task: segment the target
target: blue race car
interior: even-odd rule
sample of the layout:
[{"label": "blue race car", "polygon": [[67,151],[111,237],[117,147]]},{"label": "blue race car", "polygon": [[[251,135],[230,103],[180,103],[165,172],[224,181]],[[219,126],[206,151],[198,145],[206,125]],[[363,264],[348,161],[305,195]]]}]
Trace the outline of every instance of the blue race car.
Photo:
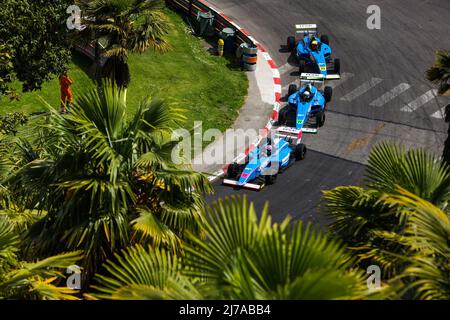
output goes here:
[{"label": "blue race car", "polygon": [[302,131],[292,128],[284,128],[282,127],[277,129],[274,140],[269,138],[265,139],[254,149],[249,154],[245,159],[244,163],[240,164],[235,162],[229,166],[222,184],[238,187],[260,190],[266,185],[274,184],[278,174],[282,172],[294,163],[305,158],[307,150],[306,146],[301,143]]},{"label": "blue race car", "polygon": [[319,128],[323,126],[325,122],[325,112],[327,109],[327,103],[331,102],[332,94],[332,88],[328,86],[324,87],[324,76],[321,74],[302,74],[300,82],[302,87],[298,90],[296,85],[292,83],[289,87],[288,97],[288,105],[280,111],[279,118],[279,123],[289,127],[293,127],[306,133],[317,133]]},{"label": "blue race car", "polygon": [[[299,73],[309,72],[314,73],[319,73],[327,77],[331,75],[331,74],[340,75],[340,59],[332,59],[332,50],[329,44],[328,35],[322,35],[319,37],[316,24],[302,24],[300,25],[296,25],[296,33],[300,38],[297,42],[297,37],[293,36],[288,37],[287,44],[289,51],[293,52],[299,63]],[[329,79],[336,79],[333,77],[329,77]]]}]

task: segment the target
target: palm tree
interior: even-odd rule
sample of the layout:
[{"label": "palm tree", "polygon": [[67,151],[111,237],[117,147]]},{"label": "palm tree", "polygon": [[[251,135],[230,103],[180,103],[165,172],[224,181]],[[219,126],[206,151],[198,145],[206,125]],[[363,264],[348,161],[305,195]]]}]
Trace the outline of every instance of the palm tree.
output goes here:
[{"label": "palm tree", "polygon": [[[176,143],[171,137],[173,129],[179,126],[184,119],[180,110],[167,106],[162,100],[145,99],[131,116],[123,97],[123,92],[113,85],[104,82],[102,89],[95,88],[80,96],[67,116],[63,116],[53,109],[48,124],[44,125],[38,139],[32,144],[22,144],[22,165],[6,182],[23,208],[46,212],[45,216],[28,230],[24,247],[26,253],[35,256],[44,257],[66,251],[82,250],[85,255],[81,265],[85,271],[87,285],[91,276],[106,258],[112,257],[115,251],[135,243],[140,243],[156,247],[162,245],[175,252],[188,231],[195,234],[201,234],[200,224],[203,219],[200,209],[203,205],[202,195],[211,190],[207,179],[204,175],[193,172],[187,167],[174,164],[171,157],[171,152]],[[128,114],[132,120],[126,121]]]},{"label": "palm tree", "polygon": [[248,205],[247,199],[234,198],[224,201],[220,200],[208,209],[209,217],[205,223],[206,240],[191,234],[190,241],[184,245],[186,255],[178,255],[162,250],[145,249],[139,246],[127,249],[105,264],[105,273],[96,275],[95,292],[88,297],[112,299],[302,299],[351,299],[368,297],[369,294],[362,271],[352,268],[352,260],[345,252],[343,247],[337,242],[329,239],[310,225],[305,226],[300,222],[292,222],[288,217],[280,224],[273,224],[266,205],[259,220],[252,204]]},{"label": "palm tree", "polygon": [[450,167],[450,104],[448,104],[445,108],[445,122],[449,124],[447,138],[444,145],[443,155],[443,159]]},{"label": "palm tree", "polygon": [[[439,85],[438,94],[443,95],[449,92],[450,88],[450,51],[446,50],[439,50],[436,52],[436,56],[434,64],[431,68],[427,70],[426,75],[427,79],[432,82]],[[445,122],[449,123],[448,136],[444,146],[443,157],[444,161],[450,166],[450,105],[447,105],[445,109]]]},{"label": "palm tree", "polygon": [[407,220],[404,236],[404,241],[411,252],[411,256],[408,261],[409,265],[399,277],[409,284],[405,291],[413,292],[415,298],[424,299],[429,299],[450,300],[450,221],[448,213],[443,211],[429,202],[405,190],[400,188],[398,194],[385,196],[383,200],[389,205],[402,207]]},{"label": "palm tree", "polygon": [[8,217],[0,212],[0,300],[5,299],[27,299],[72,300],[77,299],[74,295],[75,291],[66,287],[56,286],[53,282],[58,278],[63,277],[61,270],[73,265],[81,258],[79,252],[68,253],[55,256],[34,262],[28,262],[20,260],[19,252],[20,244],[20,234],[14,224],[12,224]]},{"label": "palm tree", "polygon": [[343,240],[354,253],[362,267],[372,264],[383,266],[383,273],[387,278],[401,273],[408,264],[409,249],[403,237],[407,224],[407,220],[400,207],[382,201],[383,194],[396,194],[399,186],[421,198],[430,202],[442,209],[447,210],[449,202],[450,186],[450,173],[447,166],[436,156],[421,149],[414,149],[407,151],[401,146],[389,143],[381,143],[373,148],[369,157],[366,176],[367,183],[365,187],[340,187],[324,192],[325,208],[333,222],[330,227],[331,231],[339,238]]},{"label": "palm tree", "polygon": [[94,0],[92,1],[83,1],[79,4],[83,7],[84,17],[83,23],[86,27],[82,33],[85,38],[96,41],[96,43],[101,42],[105,49],[104,54],[108,59],[103,69],[103,75],[112,78],[121,89],[127,89],[131,79],[127,60],[130,52],[142,53],[151,48],[160,52],[164,52],[168,50],[169,46],[165,38],[168,32],[170,25],[162,10],[164,3],[162,0]]},{"label": "palm tree", "polygon": [[450,51],[446,50],[438,50],[436,53],[436,58],[434,64],[431,68],[427,70],[426,75],[427,79],[432,82],[439,85],[439,89],[438,94],[445,94],[450,88]]}]

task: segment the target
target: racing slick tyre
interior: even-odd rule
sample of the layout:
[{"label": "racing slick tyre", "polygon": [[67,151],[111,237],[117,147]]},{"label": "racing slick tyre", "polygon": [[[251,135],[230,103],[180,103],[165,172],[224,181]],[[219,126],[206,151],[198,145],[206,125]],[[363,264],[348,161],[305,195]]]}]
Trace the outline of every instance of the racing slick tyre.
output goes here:
[{"label": "racing slick tyre", "polygon": [[288,111],[287,108],[289,107],[284,107],[286,108],[281,109],[278,116],[278,124],[280,125],[284,125],[286,121]]},{"label": "racing slick tyre", "polygon": [[324,94],[325,102],[328,103],[331,101],[332,97],[332,87],[328,86],[326,86],[324,90]]},{"label": "racing slick tyre", "polygon": [[322,111],[321,111],[316,114],[316,124],[317,128],[322,127],[324,125],[325,121],[325,113]]},{"label": "racing slick tyre", "polygon": [[227,173],[225,177],[227,179],[233,179],[237,178],[237,177],[239,173],[239,164],[235,163],[232,163],[228,168]]},{"label": "racing slick tyre", "polygon": [[303,144],[301,143],[296,146],[294,154],[295,156],[295,160],[297,161],[304,160],[306,156],[307,150],[306,146]]},{"label": "racing slick tyre", "polygon": [[305,72],[306,66],[306,61],[302,59],[300,60],[299,61],[299,73],[300,75]]},{"label": "racing slick tyre", "polygon": [[340,64],[340,59],[336,58],[338,59],[334,59],[334,73],[336,74],[340,74],[341,67]]},{"label": "racing slick tyre", "polygon": [[266,175],[265,178],[265,184],[267,185],[271,185],[275,184],[277,178],[277,174],[273,174],[275,175]]},{"label": "racing slick tyre", "polygon": [[296,43],[295,37],[291,36],[287,38],[287,47],[290,52],[291,52],[295,49]]},{"label": "racing slick tyre", "polygon": [[329,45],[329,40],[327,35],[322,35],[320,38],[320,42],[325,44],[328,45]]},{"label": "racing slick tyre", "polygon": [[290,84],[292,85],[289,85],[288,93],[288,97],[289,97],[294,94],[298,91],[297,88],[298,87],[294,84]]}]

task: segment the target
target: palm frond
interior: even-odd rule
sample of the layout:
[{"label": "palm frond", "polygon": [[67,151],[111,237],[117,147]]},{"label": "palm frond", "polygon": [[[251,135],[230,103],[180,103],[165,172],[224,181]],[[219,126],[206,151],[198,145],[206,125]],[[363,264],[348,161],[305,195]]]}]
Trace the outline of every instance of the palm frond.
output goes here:
[{"label": "palm frond", "polygon": [[182,267],[177,256],[164,250],[150,248],[147,250],[140,246],[136,246],[122,251],[120,255],[116,253],[116,258],[117,262],[108,261],[104,266],[109,275],[96,275],[95,279],[97,284],[91,287],[97,291],[91,295],[95,297],[107,299],[199,299],[201,296],[192,283],[184,276],[180,272]]},{"label": "palm frond", "polygon": [[397,144],[383,142],[372,149],[369,157],[366,176],[368,181],[368,186],[381,192],[394,193],[397,185],[415,194],[440,206],[445,207],[448,201],[450,193],[450,171],[444,163],[435,155],[423,149],[412,149],[406,152],[405,148]]},{"label": "palm frond", "polygon": [[450,90],[450,51],[446,50],[437,50],[434,65],[427,70],[426,75],[427,79],[432,82],[439,85],[439,94],[443,94]]},{"label": "palm frond", "polygon": [[417,296],[421,299],[450,299],[450,247],[449,243],[450,235],[450,220],[447,214],[431,203],[404,189],[399,187],[398,194],[386,195],[384,200],[388,203],[396,204],[404,207],[408,214],[408,222],[406,230],[406,234],[410,248],[414,254],[411,258],[411,265],[404,271],[403,278],[411,282],[410,287],[416,290]]},{"label": "palm frond", "polygon": [[[191,237],[192,245],[187,246],[187,274],[204,279],[210,288],[215,286],[221,293],[221,297],[228,299],[307,299],[315,296],[311,288],[315,286],[317,296],[339,298],[364,296],[364,285],[363,278],[347,271],[352,260],[338,243],[329,239],[309,225],[305,227],[299,222],[289,226],[289,217],[280,224],[272,224],[267,205],[258,221],[253,205],[248,206],[246,199],[235,198],[227,202],[219,201],[209,212],[209,219],[205,224],[206,242],[195,237]],[[342,289],[330,293],[325,282],[319,283],[319,277],[313,278],[307,274],[313,270],[319,273],[338,270],[345,275],[349,285],[339,282]],[[306,287],[302,296],[295,293],[303,276],[311,280],[311,286]],[[297,281],[297,285],[292,285]]]}]

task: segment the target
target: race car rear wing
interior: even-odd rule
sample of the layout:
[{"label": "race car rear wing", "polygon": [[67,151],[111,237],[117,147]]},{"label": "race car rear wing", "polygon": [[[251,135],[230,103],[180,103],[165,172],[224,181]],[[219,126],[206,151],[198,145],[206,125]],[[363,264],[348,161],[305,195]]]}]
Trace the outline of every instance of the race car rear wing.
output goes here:
[{"label": "race car rear wing", "polygon": [[318,30],[317,24],[298,24],[294,27],[296,27],[296,33],[299,34],[316,34]]},{"label": "race car rear wing", "polygon": [[285,126],[277,128],[275,135],[276,137],[285,139],[287,141],[298,143],[301,141],[302,135],[302,129],[298,129],[291,127],[286,127]]},{"label": "race car rear wing", "polygon": [[324,76],[323,74],[309,73],[303,73],[300,75],[300,79],[307,80],[338,80],[341,78],[339,74],[331,74]]},{"label": "race car rear wing", "polygon": [[307,133],[316,134],[318,133],[318,129],[317,128],[313,128],[305,127],[303,129],[302,127],[302,132]]}]

